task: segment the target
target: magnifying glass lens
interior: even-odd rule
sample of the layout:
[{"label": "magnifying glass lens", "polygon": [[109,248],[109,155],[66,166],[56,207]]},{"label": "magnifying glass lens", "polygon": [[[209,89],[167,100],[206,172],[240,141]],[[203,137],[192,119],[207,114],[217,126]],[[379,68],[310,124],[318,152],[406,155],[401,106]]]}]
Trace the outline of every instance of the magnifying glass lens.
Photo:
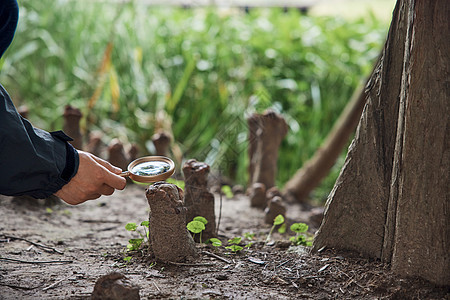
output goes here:
[{"label": "magnifying glass lens", "polygon": [[131,173],[136,175],[143,176],[153,176],[161,174],[166,172],[169,171],[170,167],[171,166],[167,163],[162,161],[146,161],[148,162],[143,162],[138,164],[131,169]]}]

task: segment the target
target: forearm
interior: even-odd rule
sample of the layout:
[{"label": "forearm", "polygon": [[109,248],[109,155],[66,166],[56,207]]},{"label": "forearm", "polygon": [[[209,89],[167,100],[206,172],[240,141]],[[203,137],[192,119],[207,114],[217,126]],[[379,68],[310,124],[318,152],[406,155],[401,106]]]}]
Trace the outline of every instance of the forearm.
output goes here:
[{"label": "forearm", "polygon": [[79,162],[78,153],[66,141],[71,139],[61,132],[50,133],[33,127],[28,121],[20,117],[7,93],[0,84],[0,193],[7,195],[29,195],[36,198],[45,198],[59,190],[76,174]]}]

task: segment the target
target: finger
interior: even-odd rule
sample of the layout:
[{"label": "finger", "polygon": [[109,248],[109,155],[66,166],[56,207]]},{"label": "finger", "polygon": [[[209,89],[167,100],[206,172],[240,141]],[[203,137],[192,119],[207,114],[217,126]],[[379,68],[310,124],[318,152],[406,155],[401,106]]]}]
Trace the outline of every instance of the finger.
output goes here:
[{"label": "finger", "polygon": [[104,184],[100,189],[99,193],[100,192],[103,195],[112,195],[114,193],[115,189],[112,187],[108,185]]},{"label": "finger", "polygon": [[116,174],[120,174],[122,171],[122,169],[114,166],[110,163],[94,155],[92,155],[92,158],[98,163],[107,169],[107,170]]},{"label": "finger", "polygon": [[125,188],[126,184],[126,180],[125,178],[118,175],[105,170],[104,183],[109,186],[115,189],[123,190]]}]

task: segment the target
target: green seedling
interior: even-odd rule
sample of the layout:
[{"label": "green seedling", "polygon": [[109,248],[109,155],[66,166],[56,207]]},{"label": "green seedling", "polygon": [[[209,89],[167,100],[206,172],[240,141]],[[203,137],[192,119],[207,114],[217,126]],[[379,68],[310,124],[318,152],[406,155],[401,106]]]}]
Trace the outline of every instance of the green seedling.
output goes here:
[{"label": "green seedling", "polygon": [[275,217],[273,224],[268,235],[266,239],[265,244],[266,245],[270,239],[271,236],[276,226],[282,225],[285,221],[284,217],[280,214]]},{"label": "green seedling", "polygon": [[240,251],[244,249],[242,246],[236,245],[235,244],[225,247],[226,249],[230,250],[235,253]]},{"label": "green seedling", "polygon": [[219,239],[215,238],[211,238],[207,241],[209,242],[213,245],[211,246],[218,247],[222,246],[222,242]]},{"label": "green seedling", "polygon": [[284,223],[278,228],[278,232],[281,234],[284,234],[286,231],[286,223]]},{"label": "green seedling", "polygon": [[235,253],[240,251],[244,249],[243,247],[238,244],[241,243],[242,239],[241,237],[236,237],[227,241],[231,245],[224,248],[230,250]]},{"label": "green seedling", "polygon": [[[126,231],[134,231],[139,233],[140,237],[141,238],[134,238],[129,240],[128,243],[127,247],[127,251],[132,251],[139,250],[144,242],[145,241],[149,242],[148,241],[149,235],[148,227],[149,229],[149,223],[148,221],[145,221],[141,222],[139,226],[137,224],[133,222],[127,223],[125,227]],[[144,235],[141,231],[138,230],[138,226],[142,227],[144,231]]]},{"label": "green seedling", "polygon": [[254,240],[255,236],[255,233],[250,233],[246,232],[248,233],[244,233],[244,238],[248,240]]},{"label": "green seedling", "polygon": [[[235,253],[240,251],[244,249],[245,248],[249,249],[253,244],[253,242],[250,242],[248,243],[244,246],[243,247],[239,245],[242,241],[242,238],[240,237],[234,237],[236,238],[229,239],[228,242],[230,245],[224,248],[230,250]],[[253,234],[252,237],[254,236]]]},{"label": "green seedling", "polygon": [[223,185],[221,188],[221,190],[226,197],[229,198],[233,198],[233,196],[234,196],[230,186],[228,185]]},{"label": "green seedling", "polygon": [[186,226],[188,230],[194,234],[194,238],[195,236],[195,234],[199,234],[199,240],[201,244],[202,242],[202,231],[206,229],[205,225],[207,224],[207,220],[203,217],[199,216],[197,216],[190,222]]},{"label": "green seedling", "polygon": [[308,246],[312,246],[312,242],[307,240],[306,236],[302,233],[306,233],[308,229],[308,225],[304,223],[295,223],[290,226],[290,230],[296,233],[297,234],[289,239],[294,245],[299,246],[297,245]]}]

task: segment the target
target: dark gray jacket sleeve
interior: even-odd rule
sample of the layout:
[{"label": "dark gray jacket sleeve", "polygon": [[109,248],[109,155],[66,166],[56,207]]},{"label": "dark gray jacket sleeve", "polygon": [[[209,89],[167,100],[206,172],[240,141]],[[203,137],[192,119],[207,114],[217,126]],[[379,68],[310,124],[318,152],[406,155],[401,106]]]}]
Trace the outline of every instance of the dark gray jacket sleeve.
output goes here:
[{"label": "dark gray jacket sleeve", "polygon": [[76,173],[78,169],[79,159],[77,151],[68,143],[71,139],[61,131],[51,133],[33,127],[30,122],[20,116],[14,106],[6,90],[0,84],[0,194],[7,195],[27,195],[37,198],[46,198],[61,189]]}]

